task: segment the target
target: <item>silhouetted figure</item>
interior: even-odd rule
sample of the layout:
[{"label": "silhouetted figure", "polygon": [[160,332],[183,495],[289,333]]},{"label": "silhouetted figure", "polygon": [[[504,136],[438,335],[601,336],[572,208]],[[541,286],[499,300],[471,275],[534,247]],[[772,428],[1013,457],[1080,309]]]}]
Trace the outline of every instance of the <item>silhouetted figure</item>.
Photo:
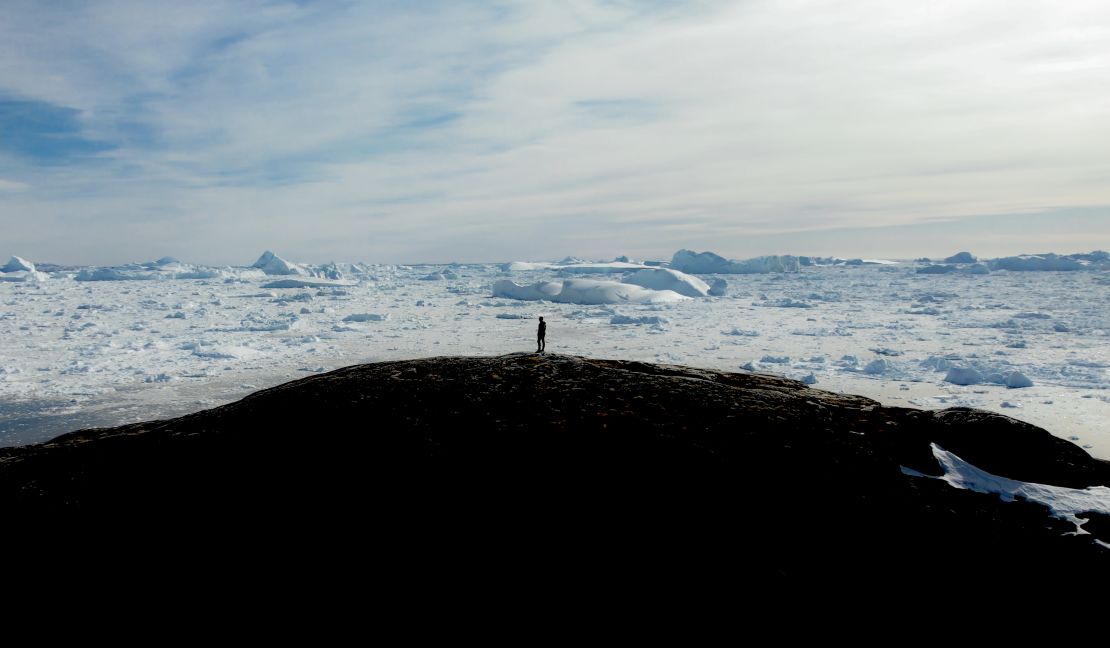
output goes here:
[{"label": "silhouetted figure", "polygon": [[543,317],[539,316],[539,323],[537,333],[537,353],[542,353],[545,349],[545,344],[546,324]]}]

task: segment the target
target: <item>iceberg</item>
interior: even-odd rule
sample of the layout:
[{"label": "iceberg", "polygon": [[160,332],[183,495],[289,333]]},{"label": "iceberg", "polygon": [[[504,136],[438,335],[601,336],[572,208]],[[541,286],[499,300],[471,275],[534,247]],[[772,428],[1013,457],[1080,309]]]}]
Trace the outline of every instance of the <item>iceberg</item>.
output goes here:
[{"label": "iceberg", "polygon": [[995,270],[1022,271],[1072,271],[1081,270],[1087,267],[1083,262],[1071,256],[1061,256],[1051,253],[1040,255],[1023,255],[1001,258],[990,261],[990,269]]},{"label": "iceberg", "polygon": [[0,272],[8,273],[15,272],[35,272],[35,267],[33,263],[17,256],[12,255],[8,263],[0,269]]},{"label": "iceberg", "polygon": [[631,284],[617,282],[586,279],[567,279],[562,281],[538,282],[531,285],[521,286],[509,280],[500,280],[494,283],[492,290],[493,296],[532,301],[544,300],[561,303],[592,305],[623,303],[656,304],[672,303],[685,300],[689,298],[672,290],[654,290]]},{"label": "iceberg", "polygon": [[647,267],[639,264],[617,261],[604,263],[576,263],[559,267],[558,268],[560,274],[612,274],[638,270],[646,268]]},{"label": "iceberg", "polygon": [[623,278],[623,283],[636,285],[653,290],[670,290],[689,297],[706,297],[710,291],[710,285],[698,278],[676,270],[663,268],[643,268]]},{"label": "iceberg", "polygon": [[48,275],[42,272],[36,270],[34,264],[20,257],[13,255],[7,264],[0,269],[0,281],[7,282],[28,282],[43,281],[47,279]]},{"label": "iceberg", "polygon": [[759,274],[776,272],[798,272],[800,265],[798,257],[786,255],[782,256],[765,256],[741,261],[726,259],[712,252],[697,253],[690,250],[682,249],[674,254],[670,264],[671,268],[684,272],[699,274]]},{"label": "iceberg", "polygon": [[945,274],[954,272],[958,269],[953,265],[929,265],[917,269],[916,274]]},{"label": "iceberg", "polygon": [[515,261],[513,262],[501,264],[499,267],[503,272],[521,272],[541,270],[547,270],[556,267],[555,264],[540,262],[531,262]]},{"label": "iceberg", "polygon": [[309,273],[302,267],[296,264],[289,262],[270,251],[266,251],[251,267],[261,269],[266,275],[308,275]]},{"label": "iceberg", "polygon": [[963,251],[944,259],[944,263],[953,264],[965,264],[976,263],[978,259],[969,252]]}]

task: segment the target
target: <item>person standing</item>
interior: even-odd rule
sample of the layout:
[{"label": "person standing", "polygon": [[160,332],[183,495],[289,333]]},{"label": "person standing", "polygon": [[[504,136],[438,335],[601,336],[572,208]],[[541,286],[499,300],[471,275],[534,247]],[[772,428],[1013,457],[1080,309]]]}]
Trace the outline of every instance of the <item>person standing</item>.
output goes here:
[{"label": "person standing", "polygon": [[537,333],[537,353],[543,353],[545,350],[545,344],[546,324],[543,317],[540,315]]}]

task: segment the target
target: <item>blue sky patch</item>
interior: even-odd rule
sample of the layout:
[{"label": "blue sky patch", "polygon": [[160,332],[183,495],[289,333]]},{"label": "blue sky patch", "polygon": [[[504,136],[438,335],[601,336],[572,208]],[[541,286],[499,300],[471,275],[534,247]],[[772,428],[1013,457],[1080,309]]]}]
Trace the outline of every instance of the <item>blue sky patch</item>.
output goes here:
[{"label": "blue sky patch", "polygon": [[111,144],[82,137],[79,110],[38,101],[0,98],[0,151],[40,164],[67,164],[116,147]]}]

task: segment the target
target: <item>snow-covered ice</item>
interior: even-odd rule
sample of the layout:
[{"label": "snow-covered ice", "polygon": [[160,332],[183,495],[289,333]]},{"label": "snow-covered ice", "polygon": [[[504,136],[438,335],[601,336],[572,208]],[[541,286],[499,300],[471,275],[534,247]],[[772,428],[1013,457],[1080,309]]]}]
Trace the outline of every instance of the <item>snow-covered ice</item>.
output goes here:
[{"label": "snow-covered ice", "polygon": [[[1082,527],[1088,520],[1080,518],[1082,514],[1091,512],[1110,515],[1110,487],[1098,486],[1078,489],[1020,481],[992,474],[976,467],[935,444],[931,444],[933,453],[944,472],[940,479],[957,488],[990,494],[998,494],[1003,501],[1014,501],[1018,498],[1046,506],[1052,516],[1067,520],[1075,524],[1077,533],[1086,534]],[[903,472],[912,476],[925,476],[903,468]]]},{"label": "snow-covered ice", "polygon": [[[1072,272],[1009,270],[983,259],[991,274],[917,274],[925,262],[873,263],[797,256],[799,266],[752,274],[694,274],[654,262],[564,260],[499,264],[401,265],[352,263],[303,264],[263,254],[261,267],[207,267],[168,258],[107,268],[68,268],[19,259],[3,267],[19,281],[0,281],[0,444],[26,443],[74,429],[176,415],[228,402],[253,391],[313,372],[362,362],[448,354],[497,354],[533,348],[537,315],[546,317],[548,352],[678,363],[717,369],[770,372],[896,405],[930,408],[973,406],[1014,415],[1078,443],[1097,456],[1110,458],[1110,269],[1101,254],[1063,255],[1083,268]],[[945,381],[954,369],[979,380]]]}]

